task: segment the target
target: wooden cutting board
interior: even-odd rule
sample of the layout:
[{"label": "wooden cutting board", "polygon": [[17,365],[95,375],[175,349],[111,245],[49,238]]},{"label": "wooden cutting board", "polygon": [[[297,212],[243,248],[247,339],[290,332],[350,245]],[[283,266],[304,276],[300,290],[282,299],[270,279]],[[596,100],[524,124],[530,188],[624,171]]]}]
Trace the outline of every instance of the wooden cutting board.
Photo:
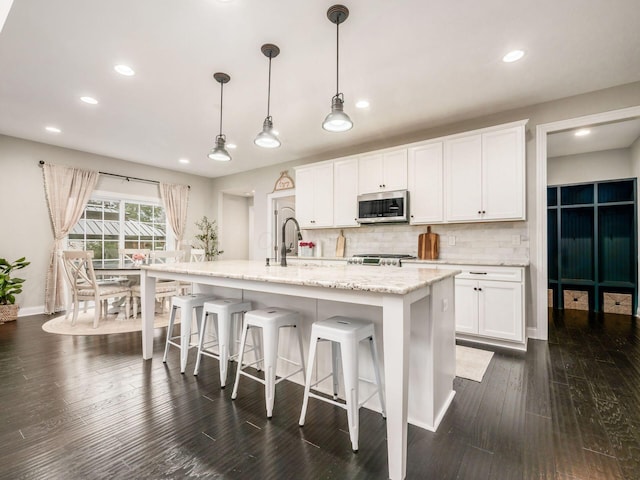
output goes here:
[{"label": "wooden cutting board", "polygon": [[439,235],[431,232],[431,226],[427,227],[427,232],[419,235],[418,244],[418,258],[426,260],[434,260],[438,258],[439,254]]},{"label": "wooden cutting board", "polygon": [[343,230],[341,230],[339,235],[337,239],[335,256],[338,257],[344,257],[346,241],[345,237],[343,235]]}]

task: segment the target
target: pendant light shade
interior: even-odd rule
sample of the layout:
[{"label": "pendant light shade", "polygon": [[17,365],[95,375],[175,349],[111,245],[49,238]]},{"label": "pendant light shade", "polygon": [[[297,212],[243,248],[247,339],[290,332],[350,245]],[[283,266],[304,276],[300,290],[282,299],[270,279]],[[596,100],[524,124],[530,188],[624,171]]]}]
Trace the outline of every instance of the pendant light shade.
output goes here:
[{"label": "pendant light shade", "polygon": [[254,142],[257,146],[264,148],[276,148],[282,144],[273,130],[273,121],[270,115],[270,94],[271,72],[271,60],[279,55],[280,50],[276,45],[270,44],[264,44],[261,48],[262,53],[269,58],[268,92],[267,111],[267,116],[264,121],[262,131],[255,137]]},{"label": "pendant light shade", "polygon": [[334,5],[328,9],[327,14],[328,19],[336,25],[336,93],[332,99],[331,112],[325,119],[323,123],[323,129],[333,132],[341,132],[349,130],[353,127],[353,123],[349,117],[344,111],[343,107],[344,103],[344,99],[343,95],[339,90],[339,25],[347,19],[350,11],[344,5]]},{"label": "pendant light shade", "polygon": [[227,74],[218,72],[214,74],[214,79],[219,82],[221,87],[220,114],[220,132],[216,137],[216,144],[214,148],[212,148],[207,157],[213,160],[225,162],[231,161],[231,157],[225,148],[226,136],[222,134],[222,128],[223,96],[223,86],[230,81],[230,76]]}]

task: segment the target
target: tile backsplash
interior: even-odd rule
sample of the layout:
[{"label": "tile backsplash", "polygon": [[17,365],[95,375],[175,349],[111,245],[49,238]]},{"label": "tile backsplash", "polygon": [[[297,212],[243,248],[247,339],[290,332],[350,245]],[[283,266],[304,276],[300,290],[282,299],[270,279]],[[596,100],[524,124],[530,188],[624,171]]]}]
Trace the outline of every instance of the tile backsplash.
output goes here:
[{"label": "tile backsplash", "polygon": [[[440,235],[440,259],[447,260],[529,260],[529,232],[526,222],[496,222],[490,223],[456,224],[433,225],[431,231]],[[343,229],[343,233],[346,238],[345,258],[355,254],[372,253],[388,253],[417,255],[418,245],[418,235],[427,231],[427,225],[414,226],[408,225],[378,225]],[[336,241],[341,229],[322,229],[320,230],[303,230],[303,236],[306,241],[312,241],[317,245],[316,256],[333,257],[335,253]]]}]

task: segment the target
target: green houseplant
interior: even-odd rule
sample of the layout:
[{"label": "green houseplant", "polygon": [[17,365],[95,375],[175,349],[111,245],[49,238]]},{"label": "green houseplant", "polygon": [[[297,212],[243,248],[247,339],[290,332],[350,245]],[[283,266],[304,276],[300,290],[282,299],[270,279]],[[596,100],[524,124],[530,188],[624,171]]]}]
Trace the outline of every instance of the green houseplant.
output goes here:
[{"label": "green houseplant", "polygon": [[216,220],[211,221],[204,215],[201,220],[197,221],[196,225],[201,232],[197,234],[194,237],[197,242],[193,247],[196,248],[204,249],[206,258],[207,261],[211,261],[216,259],[218,255],[219,255],[225,252],[218,250],[218,238]]},{"label": "green houseplant", "polygon": [[24,268],[31,263],[26,261],[25,256],[10,263],[4,258],[0,258],[0,324],[9,321],[16,320],[19,308],[15,303],[15,295],[22,293],[22,285],[25,281],[25,279],[15,277],[11,278],[11,271]]}]

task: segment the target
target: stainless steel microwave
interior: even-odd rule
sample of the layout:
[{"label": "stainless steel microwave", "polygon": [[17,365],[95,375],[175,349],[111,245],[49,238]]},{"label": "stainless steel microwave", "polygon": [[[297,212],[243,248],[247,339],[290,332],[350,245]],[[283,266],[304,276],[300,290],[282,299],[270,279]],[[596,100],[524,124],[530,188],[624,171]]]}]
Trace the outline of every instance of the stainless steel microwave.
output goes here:
[{"label": "stainless steel microwave", "polygon": [[408,222],[409,218],[409,204],[408,191],[402,190],[400,191],[382,192],[359,195],[357,198],[358,206],[358,223],[364,224],[373,223],[399,223]]}]

